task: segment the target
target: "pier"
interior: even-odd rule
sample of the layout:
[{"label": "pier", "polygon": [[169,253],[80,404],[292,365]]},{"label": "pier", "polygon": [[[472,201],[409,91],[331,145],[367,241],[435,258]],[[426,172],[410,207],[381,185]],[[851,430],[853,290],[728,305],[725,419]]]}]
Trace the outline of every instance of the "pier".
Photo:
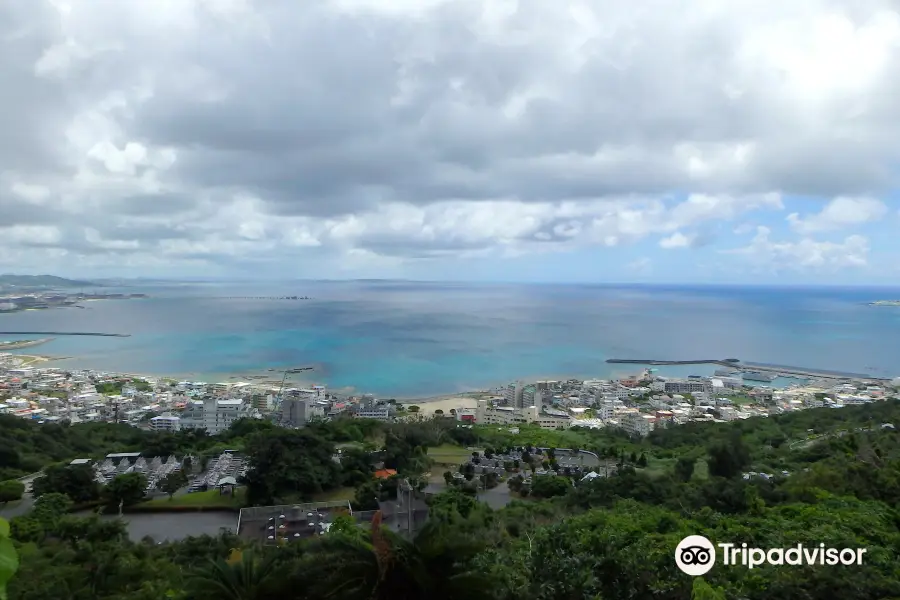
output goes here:
[{"label": "pier", "polygon": [[740,368],[740,361],[737,359],[718,359],[698,360],[678,361],[656,360],[609,359],[606,362],[610,364],[632,364],[639,365],[664,366],[704,365],[711,364],[734,368]]},{"label": "pier", "polygon": [[37,335],[54,337],[55,336],[87,336],[110,337],[130,337],[131,334],[108,333],[88,332],[61,332],[39,331],[0,331],[0,335]]},{"label": "pier", "polygon": [[312,298],[305,296],[218,296],[210,298],[218,299],[233,300],[309,300]]},{"label": "pier", "polygon": [[743,363],[737,358],[720,359],[677,361],[635,359],[607,359],[606,364],[626,364],[656,366],[714,365],[722,366],[742,372],[753,372],[770,373],[778,377],[845,381],[854,379],[858,380],[880,382],[890,381],[890,379],[870,375],[838,372],[760,363]]}]

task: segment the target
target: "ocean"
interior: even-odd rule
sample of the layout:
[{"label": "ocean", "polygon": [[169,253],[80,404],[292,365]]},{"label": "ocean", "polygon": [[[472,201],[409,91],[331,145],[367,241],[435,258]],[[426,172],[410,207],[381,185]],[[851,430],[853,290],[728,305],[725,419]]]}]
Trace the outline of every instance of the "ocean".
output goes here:
[{"label": "ocean", "polygon": [[[49,365],[222,381],[235,374],[260,374],[272,369],[313,366],[315,370],[302,376],[303,381],[396,398],[412,398],[484,389],[518,379],[622,376],[638,372],[641,367],[605,364],[608,358],[677,360],[735,358],[746,361],[892,377],[900,375],[900,308],[867,306],[868,301],[900,298],[900,291],[883,289],[431,283],[388,281],[252,284],[140,285],[126,291],[151,295],[148,299],[85,302],[85,307],[0,314],[0,331],[86,331],[126,333],[131,337],[63,337],[20,353],[72,357]],[[716,367],[694,366],[659,369],[663,376],[709,375]],[[241,299],[234,296],[310,296],[310,300]],[[34,337],[3,335],[3,339]]]}]

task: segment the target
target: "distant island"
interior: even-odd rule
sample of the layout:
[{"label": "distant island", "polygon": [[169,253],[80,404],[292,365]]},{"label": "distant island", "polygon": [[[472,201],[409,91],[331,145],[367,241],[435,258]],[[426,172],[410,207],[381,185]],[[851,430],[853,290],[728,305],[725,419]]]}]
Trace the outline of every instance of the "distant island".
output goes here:
[{"label": "distant island", "polygon": [[93,287],[105,287],[100,284],[86,281],[68,279],[61,277],[49,275],[30,275],[0,274],[0,289],[14,290],[19,291]]},{"label": "distant island", "polygon": [[870,303],[870,306],[900,306],[900,300],[881,300]]}]

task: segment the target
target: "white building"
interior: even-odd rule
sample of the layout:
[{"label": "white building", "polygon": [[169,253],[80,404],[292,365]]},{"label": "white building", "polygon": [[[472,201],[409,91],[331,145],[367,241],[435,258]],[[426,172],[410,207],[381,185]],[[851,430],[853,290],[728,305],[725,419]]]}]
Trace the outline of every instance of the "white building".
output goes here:
[{"label": "white building", "polygon": [[620,423],[621,427],[631,435],[641,436],[642,437],[648,435],[654,428],[657,420],[657,416],[639,413],[634,413],[623,417]]},{"label": "white building", "polygon": [[698,392],[706,392],[710,390],[711,386],[708,381],[700,380],[689,380],[669,380],[664,382],[664,392],[671,394],[683,394],[688,393],[692,394]]},{"label": "white building", "polygon": [[359,410],[356,414],[356,417],[383,420],[388,420],[390,417],[390,410],[388,405],[378,405],[373,407]]},{"label": "white building", "polygon": [[189,404],[180,421],[180,428],[204,428],[210,435],[215,435],[229,428],[234,421],[251,416],[250,406],[240,399],[227,399],[207,398],[200,402],[193,402]]},{"label": "white building", "polygon": [[490,406],[486,400],[479,400],[476,412],[476,423],[480,424],[499,425],[534,424],[546,429],[569,428],[574,420],[567,414],[560,411],[542,411],[540,407],[535,406],[520,408],[505,406]]},{"label": "white building", "polygon": [[170,413],[167,413],[162,415],[157,416],[150,419],[150,429],[156,431],[179,431],[181,427],[181,418]]}]

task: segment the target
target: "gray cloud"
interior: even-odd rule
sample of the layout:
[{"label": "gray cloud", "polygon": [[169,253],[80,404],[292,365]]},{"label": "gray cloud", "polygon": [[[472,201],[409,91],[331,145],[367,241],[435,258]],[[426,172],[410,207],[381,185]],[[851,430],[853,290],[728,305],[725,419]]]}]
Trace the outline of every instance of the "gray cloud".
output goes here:
[{"label": "gray cloud", "polygon": [[[685,10],[659,0],[635,4],[519,2],[517,11],[500,18],[475,1],[386,4],[372,0],[240,1],[185,0],[168,4],[73,0],[68,11],[38,0],[9,0],[0,11],[0,226],[55,226],[60,233],[33,243],[70,250],[69,257],[130,255],[151,265],[188,260],[235,262],[276,259],[283,254],[392,265],[393,259],[583,244],[612,245],[685,230],[694,248],[714,243],[717,231],[704,221],[736,218],[748,210],[778,207],[757,199],[767,193],[821,197],[879,195],[896,186],[900,108],[893,100],[900,92],[900,16],[890,0],[862,5],[831,0],[798,0],[788,12],[776,3],[737,0],[726,9],[701,3]],[[719,198],[684,214],[678,207],[689,193]]]}]

